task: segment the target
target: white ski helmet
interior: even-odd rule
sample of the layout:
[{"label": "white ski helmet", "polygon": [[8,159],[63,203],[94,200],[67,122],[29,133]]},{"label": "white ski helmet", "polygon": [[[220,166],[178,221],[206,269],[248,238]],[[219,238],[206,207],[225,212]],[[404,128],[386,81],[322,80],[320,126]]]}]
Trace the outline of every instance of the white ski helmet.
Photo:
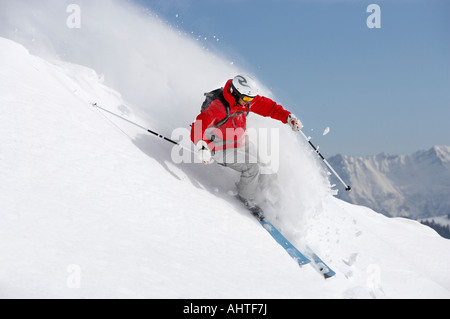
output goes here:
[{"label": "white ski helmet", "polygon": [[232,93],[237,95],[239,97],[248,97],[253,98],[257,96],[258,95],[258,91],[256,83],[253,78],[247,75],[237,75],[233,80],[231,85],[232,91]]}]

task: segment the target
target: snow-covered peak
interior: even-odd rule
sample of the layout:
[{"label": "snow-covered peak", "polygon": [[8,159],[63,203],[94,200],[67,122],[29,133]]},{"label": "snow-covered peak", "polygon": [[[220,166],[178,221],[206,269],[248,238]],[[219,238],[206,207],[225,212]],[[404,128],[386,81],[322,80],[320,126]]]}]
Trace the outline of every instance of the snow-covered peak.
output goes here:
[{"label": "snow-covered peak", "polygon": [[361,158],[340,155],[330,158],[330,162],[336,166],[337,171],[343,173],[353,186],[353,190],[351,194],[341,192],[338,196],[343,199],[353,203],[368,206],[389,216],[408,216],[412,218],[421,218],[446,215],[450,208],[450,200],[448,196],[450,192],[450,146],[435,146],[428,150],[417,152],[411,155],[391,155],[383,153],[376,156],[369,156]]},{"label": "snow-covered peak", "polygon": [[430,149],[426,151],[419,151],[412,155],[417,161],[422,162],[428,161],[429,163],[438,162],[444,164],[450,163],[450,146],[435,146]]}]

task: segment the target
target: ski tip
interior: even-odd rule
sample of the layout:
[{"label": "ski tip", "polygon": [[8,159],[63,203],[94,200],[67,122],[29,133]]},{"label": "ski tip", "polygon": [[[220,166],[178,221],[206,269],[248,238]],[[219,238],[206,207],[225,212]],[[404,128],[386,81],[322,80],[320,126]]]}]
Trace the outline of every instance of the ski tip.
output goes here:
[{"label": "ski tip", "polygon": [[335,272],[329,268],[327,267],[322,273],[325,279],[329,279],[334,277],[336,274],[336,272]]},{"label": "ski tip", "polygon": [[325,279],[328,279],[334,276],[336,273],[332,270],[326,265],[324,263],[320,262],[321,263],[316,264],[316,268],[318,272],[322,274]]},{"label": "ski tip", "polygon": [[325,279],[329,279],[334,277],[335,275],[335,273],[333,272],[331,273],[324,273],[323,275]]}]

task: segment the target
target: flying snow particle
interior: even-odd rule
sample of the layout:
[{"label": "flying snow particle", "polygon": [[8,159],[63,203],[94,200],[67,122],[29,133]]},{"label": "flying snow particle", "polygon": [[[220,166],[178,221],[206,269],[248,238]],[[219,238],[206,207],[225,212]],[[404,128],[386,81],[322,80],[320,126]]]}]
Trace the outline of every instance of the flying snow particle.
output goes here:
[{"label": "flying snow particle", "polygon": [[323,136],[327,135],[330,131],[330,127],[326,127],[323,133]]}]

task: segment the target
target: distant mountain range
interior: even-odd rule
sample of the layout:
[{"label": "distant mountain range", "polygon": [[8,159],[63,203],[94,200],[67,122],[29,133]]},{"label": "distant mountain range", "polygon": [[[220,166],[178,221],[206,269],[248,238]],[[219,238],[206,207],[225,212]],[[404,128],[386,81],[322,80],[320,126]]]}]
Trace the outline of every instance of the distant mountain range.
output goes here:
[{"label": "distant mountain range", "polygon": [[426,151],[419,151],[411,155],[390,155],[383,153],[376,156],[358,157],[339,155],[330,158],[329,162],[342,177],[349,182],[352,187],[352,192],[339,191],[337,197],[354,204],[366,206],[386,215],[394,217],[402,216],[416,219],[447,215],[450,213],[450,146],[436,146]]}]

